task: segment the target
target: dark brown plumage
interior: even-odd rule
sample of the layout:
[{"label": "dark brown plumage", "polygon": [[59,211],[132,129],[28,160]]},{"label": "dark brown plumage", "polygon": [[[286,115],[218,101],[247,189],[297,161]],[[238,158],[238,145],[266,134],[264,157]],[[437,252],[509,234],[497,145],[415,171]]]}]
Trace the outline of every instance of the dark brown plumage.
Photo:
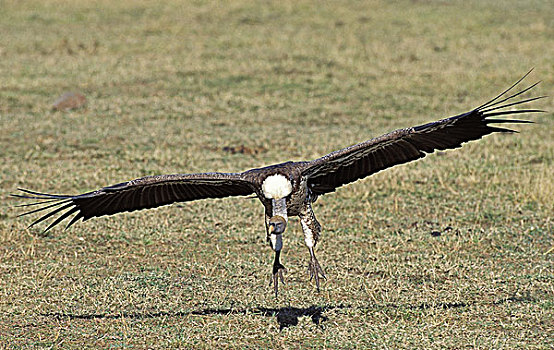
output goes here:
[{"label": "dark brown plumage", "polygon": [[[464,142],[479,139],[486,135],[497,132],[513,132],[513,130],[491,125],[509,123],[530,123],[524,120],[497,119],[498,116],[542,112],[537,109],[505,110],[507,108],[528,103],[545,97],[541,96],[510,102],[515,98],[532,89],[537,83],[510,95],[510,91],[526,77],[528,73],[509,88],[492,100],[468,112],[419,126],[396,130],[384,135],[331,153],[312,161],[288,162],[238,173],[211,173],[150,176],[102,188],[98,190],[78,195],[56,195],[21,189],[22,194],[14,194],[15,197],[40,200],[39,202],[21,205],[28,206],[44,205],[21,215],[51,210],[30,225],[35,225],[57,214],[61,214],[46,227],[46,231],[73,215],[66,228],[80,219],[84,221],[94,217],[157,207],[173,203],[209,198],[217,198],[255,194],[265,206],[266,229],[274,216],[278,215],[288,220],[287,216],[299,216],[311,256],[309,269],[319,289],[319,277],[325,277],[315,257],[313,249],[317,243],[321,228],[311,208],[311,204],[320,195],[335,191],[339,187],[393,166],[421,158],[432,152],[460,147]],[[276,253],[273,271],[275,290],[277,294],[278,276],[282,278],[283,267],[278,260],[282,244],[282,237],[267,231],[270,244]]]}]

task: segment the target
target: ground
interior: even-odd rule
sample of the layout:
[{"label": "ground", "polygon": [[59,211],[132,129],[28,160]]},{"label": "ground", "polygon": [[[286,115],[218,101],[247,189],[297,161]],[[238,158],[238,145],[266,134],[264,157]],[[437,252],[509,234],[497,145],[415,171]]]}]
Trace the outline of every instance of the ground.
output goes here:
[{"label": "ground", "polygon": [[[297,218],[289,221],[282,261],[289,270],[277,300],[269,286],[272,254],[265,237],[262,205],[250,198],[201,201],[93,220],[41,234],[43,227],[26,228],[36,216],[17,217],[22,201],[8,196],[19,187],[56,193],[80,193],[146,175],[206,171],[238,171],[285,161],[310,159],[398,128],[420,124],[465,111],[488,100],[534,67],[526,83],[543,80],[531,95],[552,95],[554,83],[554,9],[548,1],[366,1],[315,2],[299,1],[168,2],[130,1],[6,1],[1,1],[0,24],[0,180],[0,348],[183,348],[187,347],[338,348],[513,348],[545,349],[554,347],[554,240],[553,236],[554,188],[554,97],[533,104],[548,113],[526,116],[537,124],[516,126],[520,134],[497,135],[388,170],[319,198],[313,207],[324,230],[316,252],[328,278],[318,294],[307,276],[308,254]],[[85,107],[69,111],[52,111],[52,104],[67,91],[78,91],[88,98]]]}]

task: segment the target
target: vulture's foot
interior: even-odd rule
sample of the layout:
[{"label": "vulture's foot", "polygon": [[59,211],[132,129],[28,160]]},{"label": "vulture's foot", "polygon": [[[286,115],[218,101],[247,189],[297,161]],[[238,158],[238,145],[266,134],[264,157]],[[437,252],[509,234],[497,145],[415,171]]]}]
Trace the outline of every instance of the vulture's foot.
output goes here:
[{"label": "vulture's foot", "polygon": [[281,283],[285,284],[284,279],[284,275],[287,271],[285,267],[280,263],[279,262],[275,262],[273,266],[273,271],[272,276],[275,294],[276,299],[278,296],[278,287],[279,281],[280,279]]},{"label": "vulture's foot", "polygon": [[308,266],[308,272],[310,276],[310,280],[315,279],[316,286],[318,293],[320,290],[320,277],[324,279],[326,279],[326,277],[318,261],[313,253],[311,255],[311,259]]}]

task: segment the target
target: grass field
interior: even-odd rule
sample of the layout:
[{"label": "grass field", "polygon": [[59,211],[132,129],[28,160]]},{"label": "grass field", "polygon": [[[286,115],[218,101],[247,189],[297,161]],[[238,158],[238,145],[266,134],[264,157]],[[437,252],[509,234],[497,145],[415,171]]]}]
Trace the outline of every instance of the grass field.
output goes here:
[{"label": "grass field", "polygon": [[[298,220],[293,219],[287,230],[283,262],[290,272],[277,300],[269,285],[272,250],[266,245],[262,206],[254,199],[209,200],[93,220],[41,234],[43,227],[26,228],[36,216],[17,218],[21,201],[8,196],[19,187],[55,193],[79,193],[146,175],[206,171],[239,171],[289,160],[310,159],[398,128],[415,125],[469,110],[496,95],[534,66],[527,83],[542,80],[534,95],[554,95],[554,9],[550,1],[369,1],[313,2],[297,1],[169,2],[131,1],[21,1],[0,0],[0,198],[0,348],[214,348],[412,348],[551,349],[554,345],[554,175],[554,97],[533,104],[550,112],[528,117],[538,123],[517,127],[521,134],[490,136],[461,148],[382,172],[319,199],[314,208],[324,230],[317,252],[328,278],[319,294],[306,274],[308,257]],[[85,109],[55,113],[50,106],[65,91],[79,90],[89,98]]]}]

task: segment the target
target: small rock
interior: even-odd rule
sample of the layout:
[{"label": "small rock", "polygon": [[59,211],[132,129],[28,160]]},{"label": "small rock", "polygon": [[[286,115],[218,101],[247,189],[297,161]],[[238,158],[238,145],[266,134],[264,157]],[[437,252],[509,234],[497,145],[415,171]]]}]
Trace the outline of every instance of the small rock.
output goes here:
[{"label": "small rock", "polygon": [[441,232],[439,231],[432,231],[431,234],[433,237],[437,237],[441,236]]},{"label": "small rock", "polygon": [[52,106],[53,110],[60,111],[65,111],[73,109],[77,109],[82,107],[86,104],[86,100],[85,96],[78,92],[66,92],[56,100]]}]

